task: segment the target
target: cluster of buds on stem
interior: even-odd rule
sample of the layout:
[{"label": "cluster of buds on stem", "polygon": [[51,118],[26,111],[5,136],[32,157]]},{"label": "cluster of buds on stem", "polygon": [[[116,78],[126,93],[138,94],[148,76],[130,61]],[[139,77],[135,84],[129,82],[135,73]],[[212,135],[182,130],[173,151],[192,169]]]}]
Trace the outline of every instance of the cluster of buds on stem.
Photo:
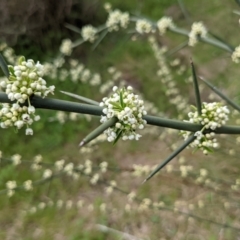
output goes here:
[{"label": "cluster of buds on stem", "polygon": [[153,30],[152,24],[148,21],[144,19],[139,19],[141,20],[137,20],[136,25],[136,31],[141,34],[147,33],[145,34],[147,34],[152,32]]},{"label": "cluster of buds on stem", "polygon": [[[200,124],[203,126],[202,129],[194,134],[196,138],[190,145],[191,147],[199,149],[202,149],[204,154],[207,154],[208,152],[212,152],[212,148],[218,148],[219,144],[216,139],[214,131],[223,125],[225,125],[228,120],[228,116],[230,112],[228,108],[226,106],[222,106],[222,104],[220,103],[215,102],[211,103],[203,103],[202,106],[201,114],[199,116],[197,109],[193,107],[195,111],[193,112],[189,112],[188,114],[189,120],[185,120],[185,122],[195,123],[196,124]],[[191,133],[186,131],[180,131],[183,136],[185,140],[189,137]]]},{"label": "cluster of buds on stem", "polygon": [[143,129],[147,122],[142,117],[148,113],[145,110],[143,100],[139,99],[139,96],[132,93],[132,87],[128,86],[127,88],[118,89],[115,85],[113,88],[113,94],[109,98],[105,97],[100,104],[101,107],[103,107],[103,113],[106,115],[101,116],[101,122],[103,123],[115,116],[118,120],[114,127],[109,128],[104,132],[107,136],[108,142],[116,142],[120,137],[123,140],[138,140],[142,135],[135,133],[139,129]]},{"label": "cluster of buds on stem", "polygon": [[18,61],[18,65],[14,67],[10,65],[8,66],[9,72],[9,76],[7,80],[3,80],[0,82],[0,86],[4,89],[8,97],[12,101],[16,102],[12,104],[2,104],[2,108],[0,110],[0,128],[6,128],[14,126],[18,129],[22,128],[25,124],[27,126],[26,131],[26,135],[33,135],[33,130],[29,127],[34,121],[38,121],[41,117],[35,115],[35,109],[30,102],[30,96],[35,95],[42,97],[46,97],[49,93],[53,93],[55,88],[54,86],[46,87],[46,81],[42,78],[44,70],[42,65],[37,61],[36,65],[32,59],[26,61],[24,57],[20,57]]},{"label": "cluster of buds on stem", "polygon": [[232,54],[231,58],[232,56],[232,61],[236,63],[239,63],[240,57],[240,46],[237,46]]},{"label": "cluster of buds on stem", "polygon": [[164,17],[166,16],[162,17],[162,18],[158,20],[157,25],[157,27],[159,31],[160,35],[161,35],[165,34],[168,29],[170,28],[174,28],[175,26],[171,17]]},{"label": "cluster of buds on stem", "polygon": [[204,26],[202,22],[197,22],[192,24],[191,32],[189,34],[189,41],[188,45],[193,47],[194,46],[198,43],[199,38],[201,37],[203,38],[207,36],[207,30],[205,26]]},{"label": "cluster of buds on stem", "polygon": [[82,29],[81,34],[84,41],[88,41],[92,43],[96,40],[97,36],[97,32],[98,32],[97,28],[94,27],[90,25],[86,25],[88,26],[84,26]]},{"label": "cluster of buds on stem", "polygon": [[117,31],[121,28],[126,29],[130,21],[130,16],[128,12],[121,12],[120,10],[116,9],[117,10],[109,11],[109,15],[106,24],[106,26],[109,32],[116,31]]}]

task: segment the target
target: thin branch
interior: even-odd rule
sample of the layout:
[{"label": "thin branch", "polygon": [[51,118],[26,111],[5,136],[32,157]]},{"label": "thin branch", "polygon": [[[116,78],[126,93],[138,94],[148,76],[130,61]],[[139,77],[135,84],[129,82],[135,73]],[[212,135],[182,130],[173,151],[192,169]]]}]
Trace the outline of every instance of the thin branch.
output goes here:
[{"label": "thin branch", "polygon": [[[46,98],[42,98],[37,96],[33,96],[31,100],[31,104],[36,108],[54,110],[79,113],[92,115],[99,116],[103,115],[102,109],[101,107],[88,104],[84,104],[56,99]],[[198,124],[194,124],[186,122],[153,116],[147,115],[143,117],[147,122],[147,124],[157,126],[170,128],[174,129],[187,131],[194,132],[198,131],[202,129],[202,125]],[[221,134],[240,134],[240,126],[223,126],[216,129],[214,133]],[[8,99],[6,93],[0,93],[0,102],[5,103],[14,103]]]},{"label": "thin branch", "polygon": [[[222,49],[228,52],[232,53],[233,51],[233,50],[230,46],[229,48],[229,44],[225,44],[217,40],[206,37],[205,38],[201,37],[198,39],[201,41],[217,47]],[[169,27],[169,31],[186,36],[188,37],[189,33],[187,30],[178,28],[176,27],[171,27],[170,29]]]}]

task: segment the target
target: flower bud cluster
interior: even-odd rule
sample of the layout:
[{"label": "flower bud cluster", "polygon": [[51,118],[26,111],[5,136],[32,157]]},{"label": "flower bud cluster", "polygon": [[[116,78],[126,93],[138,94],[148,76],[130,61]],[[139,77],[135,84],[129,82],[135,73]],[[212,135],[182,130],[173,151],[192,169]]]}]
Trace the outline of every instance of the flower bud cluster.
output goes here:
[{"label": "flower bud cluster", "polygon": [[84,41],[88,41],[92,43],[96,40],[97,36],[97,32],[98,32],[97,28],[96,28],[91,25],[86,25],[88,26],[84,26],[82,29],[81,34]]},{"label": "flower bud cluster", "polygon": [[23,126],[27,126],[26,131],[25,130],[26,135],[33,135],[33,131],[30,127],[30,126],[34,121],[38,121],[41,117],[39,115],[35,115],[35,108],[32,106],[26,107],[28,106],[20,106],[20,105],[16,103],[11,105],[6,103],[2,103],[2,107],[0,110],[0,127],[3,128],[7,128],[13,126],[20,130]]},{"label": "flower bud cluster", "polygon": [[175,27],[174,23],[173,22],[171,17],[162,17],[159,21],[158,19],[157,26],[159,31],[161,35],[165,34],[168,29],[171,28]]},{"label": "flower bud cluster", "polygon": [[46,87],[46,81],[42,78],[44,73],[43,65],[38,62],[35,64],[33,60],[30,59],[26,61],[24,57],[20,57],[19,62],[18,60],[18,65],[14,67],[10,65],[8,66],[10,75],[8,80],[4,80],[0,82],[0,86],[5,89],[5,91],[11,101],[17,101],[17,103],[24,103],[30,96],[34,94],[42,97],[46,97],[49,93],[53,93],[55,88],[54,86]]},{"label": "flower bud cluster", "polygon": [[240,46],[239,46],[235,48],[234,53],[233,51],[231,58],[232,56],[232,61],[236,63],[239,63],[240,55]]},{"label": "flower bud cluster", "polygon": [[106,2],[103,7],[104,7],[104,9],[108,12],[110,12],[112,9],[112,5],[110,3]]},{"label": "flower bud cluster", "polygon": [[[8,66],[9,70],[9,79],[0,81],[0,86],[4,89],[8,97],[12,101],[16,101],[16,103],[10,104],[2,104],[2,108],[0,110],[0,128],[7,128],[13,126],[20,130],[25,124],[26,128],[26,135],[33,135],[33,130],[29,127],[34,121],[38,121],[41,117],[35,115],[35,109],[30,103],[30,96],[34,94],[43,97],[47,96],[50,93],[54,93],[54,86],[47,87],[46,82],[43,78],[43,66],[38,62],[35,64],[33,60],[27,60],[26,62],[24,57],[21,57],[18,62],[18,65],[14,67],[10,65]],[[21,106],[21,104],[27,102],[29,106]]]},{"label": "flower bud cluster", "polygon": [[142,19],[141,19],[137,21],[136,24],[136,31],[141,34],[147,33],[145,34],[147,34],[153,31],[153,29],[152,25],[149,21]]},{"label": "flower bud cluster", "polygon": [[72,52],[72,41],[69,39],[64,39],[61,44],[60,49],[60,51],[63,55],[70,56]]},{"label": "flower bud cluster", "polygon": [[207,29],[206,28],[203,24],[202,22],[197,22],[192,24],[191,32],[189,34],[189,43],[188,41],[189,46],[193,46],[192,47],[196,45],[198,41],[198,38],[201,37],[206,37],[207,33]]},{"label": "flower bud cluster", "polygon": [[117,10],[110,11],[109,14],[106,24],[106,28],[107,27],[109,32],[114,31],[118,31],[120,27],[123,28],[127,28],[128,25],[130,21],[130,17],[128,12],[121,12],[120,10],[116,9]]},{"label": "flower bud cluster", "polygon": [[31,191],[33,189],[33,185],[32,180],[26,180],[23,184],[24,189],[27,191]]},{"label": "flower bud cluster", "polygon": [[[204,103],[202,104],[202,108],[201,115],[199,115],[197,111],[193,112],[189,112],[188,114],[189,120],[185,121],[191,123],[200,124],[204,127],[200,130],[202,131],[198,131],[193,135],[196,137],[194,141],[190,144],[191,147],[199,149],[202,149],[204,154],[208,154],[206,153],[213,151],[210,149],[214,148],[218,148],[220,144],[216,140],[214,131],[223,125],[225,125],[228,120],[228,116],[230,112],[228,108],[226,106],[222,106],[222,104],[220,103],[215,102],[211,103]],[[191,133],[186,131],[180,131],[183,136],[185,140],[189,137]],[[205,131],[208,130],[207,132]]]},{"label": "flower bud cluster", "polygon": [[139,99],[139,96],[132,93],[132,87],[123,88],[119,89],[115,85],[113,88],[113,93],[108,99],[106,96],[100,104],[103,109],[104,116],[101,116],[101,122],[103,123],[116,116],[118,120],[114,127],[109,128],[104,132],[107,136],[107,140],[110,142],[117,141],[120,137],[123,140],[138,140],[142,136],[136,133],[136,129],[143,129],[147,122],[142,117],[148,113],[145,110],[143,100]]},{"label": "flower bud cluster", "polygon": [[17,185],[16,181],[9,181],[7,182],[6,183],[7,194],[9,198],[10,197],[14,195],[15,191],[16,187],[17,189]]}]

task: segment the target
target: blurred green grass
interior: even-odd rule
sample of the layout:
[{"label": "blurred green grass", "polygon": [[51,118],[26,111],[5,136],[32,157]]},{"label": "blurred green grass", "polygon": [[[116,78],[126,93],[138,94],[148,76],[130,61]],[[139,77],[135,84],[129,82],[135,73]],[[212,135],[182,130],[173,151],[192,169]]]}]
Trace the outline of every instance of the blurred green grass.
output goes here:
[{"label": "blurred green grass", "polygon": [[[133,85],[149,100],[155,103],[157,107],[169,117],[177,117],[176,113],[168,103],[164,93],[163,86],[155,80],[155,73],[158,67],[148,44],[144,43],[144,39],[133,41],[123,33],[108,35],[95,51],[91,51],[91,45],[87,44],[78,48],[73,54],[74,58],[80,59],[89,68],[107,77],[106,72],[107,67],[113,66],[122,71],[127,81]],[[56,114],[52,111],[39,110],[42,120],[34,126],[34,137],[24,136],[24,131],[20,131],[16,134],[12,129],[4,130],[0,129],[1,142],[0,149],[6,157],[18,153],[22,155],[24,159],[31,159],[38,154],[42,154],[47,162],[54,162],[63,157],[76,163],[82,162],[84,157],[79,155],[77,146],[81,139],[98,124],[97,118],[93,124],[82,119],[78,122],[68,121],[62,125],[57,122],[49,122],[49,118]],[[88,227],[94,222],[108,223],[107,215],[88,212],[81,216],[82,212],[77,213],[73,210],[66,211],[50,208],[46,209],[26,218],[18,230],[20,239],[32,239],[33,231],[39,228],[45,232],[35,238],[42,239],[53,239],[53,235],[59,232],[68,239],[116,239],[112,237]],[[20,209],[47,199],[61,199],[76,198],[81,195],[81,191],[90,192],[97,196],[102,189],[92,189],[87,182],[73,182],[67,179],[61,180],[56,179],[52,183],[41,186],[32,193],[17,193],[11,200],[2,195],[0,201],[1,210],[0,224],[4,230],[0,239],[7,239],[12,227],[13,218]],[[191,1],[183,1],[193,21],[203,20],[206,25],[220,36],[237,46],[239,37],[235,30],[238,26],[237,17],[230,12],[238,7],[234,2],[226,1],[219,3],[219,1]],[[185,49],[176,54],[188,66],[189,56],[193,56],[194,62],[202,73],[210,77],[218,86],[231,88],[231,94],[239,96],[239,89],[231,85],[232,80],[235,84],[238,78],[238,67],[228,63],[223,72],[220,63],[214,63],[214,58],[230,62],[230,56],[222,51],[210,46],[199,44],[195,49]],[[179,12],[177,0],[159,1],[154,0],[144,1],[127,1],[111,0],[113,7],[126,11],[137,13],[141,10],[141,15],[157,20],[164,14],[169,12],[175,14],[176,22],[181,26],[190,29],[189,24]],[[104,160],[117,165],[116,161],[124,157],[129,159],[129,165],[138,160],[133,157],[143,154],[153,143],[151,137],[144,137],[139,143],[118,144],[114,149],[107,144],[101,144],[100,148],[96,154],[96,162]],[[73,91],[88,98],[94,96],[94,100],[100,100],[102,96],[98,92],[98,88],[82,84],[74,85],[69,79],[63,82],[55,81],[57,90]],[[46,60],[55,54],[57,48],[46,53],[39,50],[36,45],[19,41],[15,47],[17,54],[24,55],[28,58]],[[32,175],[37,178],[42,176],[33,173],[28,169],[14,168],[10,165],[0,169],[1,188],[7,180],[16,178],[20,181],[27,179]],[[210,163],[207,159],[197,155],[193,155],[189,157],[200,161],[196,166],[209,168],[213,177],[224,177],[225,165],[215,167],[222,155]],[[180,187],[175,189],[173,185],[168,186],[163,197],[160,193],[158,198],[170,204],[182,196],[182,191],[188,190],[188,184],[183,184],[184,190]],[[160,41],[168,45],[170,49],[186,39],[170,33]],[[154,180],[142,187],[139,194],[143,196],[149,196],[159,188]],[[186,89],[182,77],[175,74],[176,79],[184,95]],[[229,163],[236,168],[236,174],[239,174],[237,158]],[[226,239],[234,239],[234,234],[228,230],[225,235]],[[106,14],[101,9],[99,20],[105,21]],[[56,91],[55,98],[70,99]],[[217,239],[215,233],[207,239]],[[161,161],[162,156],[155,156],[155,160]],[[205,223],[205,229],[212,229],[209,225]],[[62,33],[51,33],[59,35],[59,44]],[[160,154],[156,145],[156,150],[156,154]],[[132,218],[137,222],[137,215]],[[189,76],[188,71],[183,77]],[[229,215],[228,223],[232,221]],[[172,231],[177,231],[176,225]],[[153,235],[158,232],[155,228]],[[42,41],[49,42],[49,38]],[[74,34],[73,38],[80,37]],[[127,219],[120,224],[124,225]],[[211,70],[207,67],[211,65]]]}]

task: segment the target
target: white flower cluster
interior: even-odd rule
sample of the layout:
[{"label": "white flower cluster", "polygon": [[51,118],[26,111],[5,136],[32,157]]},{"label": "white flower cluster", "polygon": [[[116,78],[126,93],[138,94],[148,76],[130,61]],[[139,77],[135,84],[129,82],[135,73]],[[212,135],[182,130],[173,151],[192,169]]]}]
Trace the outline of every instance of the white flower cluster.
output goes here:
[{"label": "white flower cluster", "polygon": [[65,55],[68,56],[70,56],[72,52],[72,41],[69,39],[64,39],[61,44],[60,48],[60,52]]},{"label": "white flower cluster", "polygon": [[10,197],[14,195],[15,191],[16,187],[17,189],[17,185],[16,181],[9,181],[7,182],[6,183],[7,194],[9,198]]},{"label": "white flower cluster", "polygon": [[239,46],[235,48],[234,53],[233,51],[231,58],[232,56],[232,61],[236,63],[239,63],[240,55],[240,46]]},{"label": "white flower cluster", "polygon": [[174,23],[173,22],[171,17],[162,17],[159,21],[158,19],[157,26],[159,31],[161,35],[165,34],[168,29],[171,28],[175,27]]},{"label": "white flower cluster", "polygon": [[206,37],[207,33],[207,29],[206,28],[203,24],[202,22],[197,22],[192,24],[191,32],[189,34],[189,43],[188,41],[189,46],[193,46],[192,47],[196,45],[198,41],[198,38],[201,37]]},{"label": "white flower cluster", "polygon": [[35,108],[32,106],[26,107],[28,106],[22,106],[22,107],[18,104],[16,103],[12,105],[4,103],[3,102],[1,110],[0,111],[0,127],[3,128],[7,128],[13,126],[17,128],[17,129],[21,129],[23,126],[27,126],[26,131],[25,130],[26,135],[33,135],[33,131],[30,127],[30,126],[34,121],[38,121],[41,117],[39,115],[35,115]]},{"label": "white flower cluster", "polygon": [[40,155],[36,155],[33,159],[33,162],[31,166],[31,169],[35,171],[37,171],[41,169],[42,169],[42,159],[43,159],[42,155],[38,154]]},{"label": "white flower cluster", "polygon": [[104,132],[107,136],[107,140],[110,142],[117,141],[120,137],[123,140],[134,140],[132,139],[138,140],[142,136],[136,133],[136,129],[143,129],[147,122],[142,117],[148,113],[145,110],[143,100],[139,99],[139,96],[132,93],[132,87],[128,86],[127,89],[124,88],[120,89],[114,85],[113,90],[114,93],[108,98],[106,96],[100,104],[103,109],[104,116],[101,116],[101,123],[105,122],[111,118],[117,117],[118,121],[114,127],[109,128]]},{"label": "white flower cluster", "polygon": [[106,24],[106,28],[107,27],[109,32],[114,31],[118,31],[119,29],[119,27],[126,28],[127,28],[128,25],[130,21],[130,17],[128,12],[121,12],[121,11],[117,9],[113,11],[108,12],[110,13],[109,14]]},{"label": "white flower cluster", "polygon": [[152,31],[153,31],[152,25],[149,21],[142,19],[141,19],[137,21],[136,24],[136,31],[141,34],[147,33],[147,34],[151,32]]},{"label": "white flower cluster", "polygon": [[[202,149],[204,154],[208,154],[207,153],[212,151],[211,148],[217,148],[220,146],[219,145],[216,138],[215,139],[215,134],[216,133],[212,132],[223,125],[225,125],[228,120],[228,116],[230,112],[227,106],[222,106],[222,104],[220,103],[215,102],[211,103],[204,103],[202,104],[202,108],[201,115],[199,115],[197,111],[188,113],[189,120],[185,121],[187,122],[204,125],[200,132],[199,130],[194,134],[196,138],[190,145],[191,147],[199,149]],[[189,137],[191,133],[186,131],[180,131],[183,136],[185,140]],[[205,131],[208,130],[207,132]]]},{"label": "white flower cluster", "polygon": [[91,25],[86,25],[88,26],[84,26],[82,29],[81,34],[84,41],[88,41],[92,43],[96,40],[97,36],[97,32],[98,32],[97,28],[96,28]]},{"label": "white flower cluster", "polygon": [[[0,85],[5,91],[8,97],[12,101],[16,101],[16,103],[10,104],[2,104],[2,108],[0,110],[0,128],[6,128],[14,126],[18,129],[22,128],[25,124],[27,126],[26,131],[26,135],[33,135],[33,130],[29,126],[35,121],[39,120],[41,116],[35,115],[35,109],[30,103],[30,97],[34,94],[43,97],[47,96],[50,93],[54,93],[54,86],[47,87],[46,82],[43,78],[43,66],[38,62],[35,64],[33,60],[27,60],[26,62],[24,57],[21,57],[18,62],[18,65],[14,67],[10,65],[8,66],[9,70],[9,79],[0,81]],[[24,102],[28,102],[28,106],[20,106],[20,104],[26,103]]]},{"label": "white flower cluster", "polygon": [[30,96],[34,94],[42,97],[46,97],[49,93],[53,93],[55,88],[54,86],[46,87],[46,81],[42,78],[44,74],[44,67],[38,62],[35,64],[33,60],[30,59],[26,61],[24,57],[20,57],[19,62],[18,60],[18,65],[14,67],[10,65],[8,66],[10,75],[7,81],[4,80],[0,82],[1,87],[4,88],[6,93],[11,101],[15,100],[19,103],[24,103]]},{"label": "white flower cluster", "polygon": [[43,177],[44,179],[51,178],[53,174],[52,170],[50,169],[45,169],[43,173]]},{"label": "white flower cluster", "polygon": [[32,180],[26,180],[23,184],[24,189],[27,191],[31,191],[33,189],[33,185]]},{"label": "white flower cluster", "polygon": [[22,159],[21,155],[17,154],[14,154],[11,158],[13,165],[17,166],[17,165],[21,164],[21,157]]},{"label": "white flower cluster", "polygon": [[4,58],[5,58],[8,63],[14,63],[16,60],[16,56],[14,51],[15,50],[11,48],[5,43],[0,43],[0,50]]},{"label": "white flower cluster", "polygon": [[112,5],[110,3],[106,2],[103,7],[104,7],[104,9],[108,12],[110,12],[112,9]]}]

